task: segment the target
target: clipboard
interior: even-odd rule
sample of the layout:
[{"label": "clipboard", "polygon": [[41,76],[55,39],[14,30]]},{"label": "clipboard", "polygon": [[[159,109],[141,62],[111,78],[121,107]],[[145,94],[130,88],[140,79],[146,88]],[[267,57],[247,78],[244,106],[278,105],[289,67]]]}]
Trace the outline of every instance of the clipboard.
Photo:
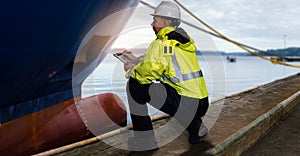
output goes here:
[{"label": "clipboard", "polygon": [[114,53],[113,56],[115,57],[119,60],[125,64],[127,64],[126,59],[125,61],[122,57],[122,53]]}]

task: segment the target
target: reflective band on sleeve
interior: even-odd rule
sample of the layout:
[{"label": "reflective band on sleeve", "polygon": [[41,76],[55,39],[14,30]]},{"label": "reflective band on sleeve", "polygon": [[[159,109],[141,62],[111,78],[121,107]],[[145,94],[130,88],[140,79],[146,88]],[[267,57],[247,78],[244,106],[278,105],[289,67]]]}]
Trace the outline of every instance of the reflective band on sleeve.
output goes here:
[{"label": "reflective band on sleeve", "polygon": [[196,71],[198,72],[194,72],[186,74],[179,75],[176,77],[171,78],[163,77],[162,78],[165,82],[172,81],[170,82],[176,83],[188,80],[197,78],[202,77],[203,77],[202,71]]},{"label": "reflective band on sleeve", "polygon": [[182,75],[182,79],[183,81],[193,79],[198,78],[203,76],[202,71],[196,71],[198,72],[187,73],[189,74],[184,74]]},{"label": "reflective band on sleeve", "polygon": [[170,82],[176,83],[192,79],[198,78],[203,76],[202,72],[201,70],[196,72],[186,73],[188,74],[182,74],[178,63],[175,55],[173,55],[172,58],[172,60],[174,68],[176,75],[176,77],[170,78],[168,78],[164,76],[162,78],[165,82],[172,81]]}]

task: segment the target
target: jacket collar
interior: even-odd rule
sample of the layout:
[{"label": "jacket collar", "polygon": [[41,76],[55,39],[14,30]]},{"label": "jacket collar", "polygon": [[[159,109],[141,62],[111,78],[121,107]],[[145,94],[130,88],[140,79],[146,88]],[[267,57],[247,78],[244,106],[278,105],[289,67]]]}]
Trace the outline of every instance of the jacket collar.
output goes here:
[{"label": "jacket collar", "polygon": [[175,28],[173,27],[167,26],[169,27],[165,27],[160,30],[156,35],[158,39],[166,37],[165,36],[165,35],[175,30]]},{"label": "jacket collar", "polygon": [[[184,44],[180,44],[179,47],[179,48],[189,52],[195,53],[196,51],[196,47],[193,40],[191,39],[189,40],[191,41]],[[167,34],[175,30],[175,28],[173,27],[166,27],[162,28],[156,35],[158,40],[159,39],[163,39],[163,41],[166,37],[166,33]]]}]

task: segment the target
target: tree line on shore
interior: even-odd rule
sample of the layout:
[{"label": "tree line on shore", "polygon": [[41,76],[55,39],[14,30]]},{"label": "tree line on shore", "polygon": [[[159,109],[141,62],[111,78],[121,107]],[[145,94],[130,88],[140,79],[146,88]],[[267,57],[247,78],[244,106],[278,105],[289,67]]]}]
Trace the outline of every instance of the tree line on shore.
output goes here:
[{"label": "tree line on shore", "polygon": [[[282,56],[299,56],[300,58],[300,48],[296,47],[288,47],[290,48],[276,49],[270,49],[266,50],[266,52],[277,55]],[[253,55],[247,52],[232,52],[214,51],[197,51],[197,55],[214,55],[231,56],[251,56]],[[266,56],[270,56],[266,54],[261,52],[257,52],[261,55]]]}]

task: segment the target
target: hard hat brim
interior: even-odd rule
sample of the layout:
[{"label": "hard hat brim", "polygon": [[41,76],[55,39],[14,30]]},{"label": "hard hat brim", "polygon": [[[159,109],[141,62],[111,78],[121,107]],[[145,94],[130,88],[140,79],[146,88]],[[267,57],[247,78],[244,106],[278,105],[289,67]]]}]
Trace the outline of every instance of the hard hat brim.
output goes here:
[{"label": "hard hat brim", "polygon": [[180,19],[166,16],[164,16],[157,14],[149,14],[152,16],[156,16],[161,17],[165,19],[175,19],[180,20]]}]

